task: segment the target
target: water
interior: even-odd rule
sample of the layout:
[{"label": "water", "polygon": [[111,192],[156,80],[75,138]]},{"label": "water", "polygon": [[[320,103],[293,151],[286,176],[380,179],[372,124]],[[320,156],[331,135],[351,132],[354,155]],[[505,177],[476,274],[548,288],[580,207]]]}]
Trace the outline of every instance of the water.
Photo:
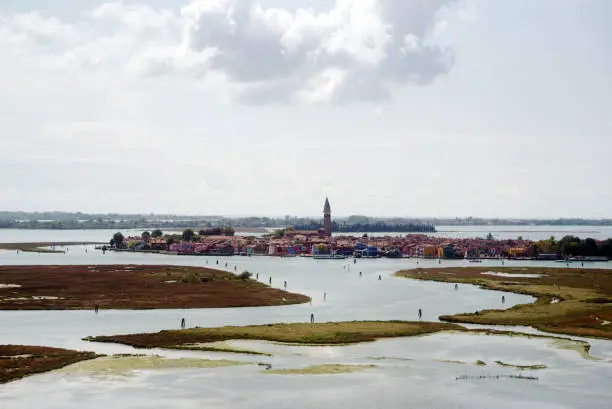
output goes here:
[{"label": "water", "polygon": [[[35,376],[0,386],[0,408],[5,409],[30,408],[95,408],[111,405],[120,408],[181,408],[204,407],[249,408],[401,408],[408,407],[439,408],[609,408],[609,380],[612,375],[612,341],[590,340],[592,354],[601,360],[587,360],[574,350],[561,349],[545,339],[441,333],[423,337],[391,339],[345,347],[296,347],[257,342],[237,341],[236,346],[275,353],[271,358],[207,352],[150,350],[136,352],[174,357],[223,358],[251,362],[246,366],[207,369],[139,370],[127,374],[106,376],[59,371]],[[286,280],[289,290],[309,295],[313,298],[312,304],[255,308],[134,311],[102,311],[97,316],[91,311],[0,311],[0,343],[31,344],[63,347],[111,354],[135,352],[130,346],[82,342],[83,336],[178,329],[181,318],[186,318],[188,326],[215,326],[307,321],[313,312],[317,321],[380,319],[414,320],[420,307],[423,311],[423,320],[436,320],[438,315],[490,308],[508,308],[515,304],[533,301],[532,297],[505,293],[506,303],[501,305],[501,294],[461,284],[456,292],[453,284],[424,282],[392,277],[392,273],[400,269],[417,267],[416,260],[406,259],[359,260],[356,265],[343,260],[314,260],[302,258],[233,257],[219,259],[222,267],[228,261],[228,270],[259,272],[259,280],[265,282],[272,276],[273,286],[281,288]],[[172,264],[216,267],[214,257],[172,256],[124,253],[102,253],[89,246],[68,246],[66,254],[43,254],[0,251],[0,264]],[[297,368],[323,364],[377,365],[364,371],[348,374],[326,375],[270,375],[254,364],[258,361],[270,362],[274,368]],[[462,375],[479,376],[515,375],[518,369],[497,366],[495,360],[522,365],[544,364],[548,369],[521,372],[539,377],[538,381],[502,378],[455,380]],[[52,240],[95,240],[100,231],[80,231],[76,239],[72,232],[58,231]],[[506,266],[560,266],[553,262],[506,262]],[[419,267],[439,267],[437,260],[419,260]],[[471,265],[464,261],[443,261],[442,266]],[[500,261],[486,261],[478,266],[500,267]],[[23,234],[22,241],[44,240]],[[486,361],[486,366],[473,365],[476,360]],[[593,263],[592,267],[606,267],[608,263]],[[514,330],[535,332],[527,327]]]},{"label": "water", "polygon": [[[515,239],[521,236],[525,239],[536,240],[548,239],[551,235],[558,239],[566,235],[572,235],[584,238],[590,237],[602,240],[612,237],[612,226],[436,226],[438,232],[430,235],[448,238],[463,238],[486,237],[489,232],[497,239]],[[87,241],[108,242],[117,229],[90,230],[46,230],[0,229],[0,242],[53,242]],[[138,236],[145,230],[139,229],[121,230],[124,235]],[[367,233],[371,236],[403,236],[407,233]],[[237,232],[235,234],[251,236],[261,236],[261,233]],[[166,233],[180,233],[181,229],[168,229]],[[346,235],[336,233],[333,235]],[[357,233],[353,235],[361,235]]]},{"label": "water", "polygon": [[485,238],[489,232],[496,239],[516,239],[520,236],[525,239],[537,241],[547,239],[554,236],[557,240],[567,235],[571,235],[583,238],[592,238],[602,240],[612,238],[612,226],[436,226],[437,231],[434,235],[442,237],[455,238],[467,238],[480,237]]},{"label": "water", "polygon": [[[516,239],[521,236],[524,239],[537,241],[547,239],[554,236],[557,240],[567,235],[571,235],[579,237],[583,239],[588,238],[592,238],[602,240],[612,238],[612,226],[502,226],[498,225],[486,226],[436,226],[437,233],[427,233],[427,235],[452,239],[471,238],[486,238],[490,232],[494,239]],[[397,237],[406,235],[408,233],[380,232],[375,233],[366,233],[370,236],[390,236]],[[348,235],[345,233],[334,233],[334,236],[343,235]],[[353,235],[361,235],[364,233],[353,233]]]},{"label": "water", "polygon": [[[99,242],[107,243],[118,230],[114,229],[73,230],[28,229],[0,229],[0,243],[48,242],[76,242],[80,241]],[[139,236],[145,231],[151,232],[152,229],[125,229],[120,230],[124,236]],[[181,234],[182,230],[178,229],[168,229],[163,231],[168,234]],[[250,233],[237,231],[236,234],[240,235],[253,236],[262,235],[259,233]]]}]

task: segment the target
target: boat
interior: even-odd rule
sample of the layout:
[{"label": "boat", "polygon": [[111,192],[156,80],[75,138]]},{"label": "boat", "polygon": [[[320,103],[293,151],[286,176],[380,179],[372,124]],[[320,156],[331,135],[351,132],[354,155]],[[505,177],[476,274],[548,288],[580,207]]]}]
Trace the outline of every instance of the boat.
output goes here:
[{"label": "boat", "polygon": [[483,261],[479,259],[470,259],[469,262],[472,263],[480,263]]},{"label": "boat", "polygon": [[318,255],[313,255],[312,258],[318,260],[335,260],[346,259],[347,257],[346,255],[338,254],[332,254],[334,255],[326,254],[316,254]]}]

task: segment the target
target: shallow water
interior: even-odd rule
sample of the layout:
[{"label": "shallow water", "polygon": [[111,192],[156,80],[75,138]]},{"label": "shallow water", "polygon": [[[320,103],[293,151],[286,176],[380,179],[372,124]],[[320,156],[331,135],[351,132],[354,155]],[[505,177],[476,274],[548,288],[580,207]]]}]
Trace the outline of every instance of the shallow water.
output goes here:
[{"label": "shallow water", "polygon": [[544,275],[542,274],[522,274],[508,273],[498,272],[489,271],[481,273],[483,275],[487,275],[503,277],[518,278],[536,278],[541,277]]},{"label": "shallow water", "polygon": [[[137,350],[126,346],[85,342],[80,338],[91,335],[143,332],[177,328],[184,316],[188,326],[215,326],[307,321],[313,312],[317,321],[416,319],[418,308],[423,309],[423,320],[436,320],[439,315],[490,308],[509,308],[514,304],[534,301],[532,297],[505,293],[506,303],[501,304],[501,292],[487,291],[471,286],[428,282],[393,277],[391,273],[404,268],[441,266],[437,261],[402,259],[359,260],[356,265],[343,260],[282,259],[266,257],[220,258],[219,268],[228,262],[228,270],[259,272],[259,280],[280,288],[287,280],[288,290],[312,296],[312,304],[259,308],[129,311],[62,311],[0,312],[0,343],[45,345],[96,351],[100,353],[146,353],[178,358],[182,357],[244,361],[248,366],[216,368],[135,369],[129,376],[106,376],[60,371],[35,376],[0,387],[0,408],[7,409],[30,407],[59,408],[94,408],[110,405],[122,408],[177,408],[206,407],[247,408],[294,407],[315,408],[395,408],[416,407],[439,408],[552,408],[609,408],[609,380],[612,376],[612,342],[591,339],[591,353],[601,360],[586,360],[575,350],[558,348],[550,340],[448,333],[417,337],[393,339],[342,347],[300,347],[250,341],[232,341],[230,345],[251,350],[274,353],[272,357],[225,353],[163,350]],[[89,246],[70,246],[66,254],[43,254],[0,251],[0,264],[173,264],[217,267],[216,258],[118,253],[103,254]],[[377,365],[361,372],[326,375],[267,375],[258,362],[270,363],[274,369],[306,368],[315,365]],[[494,364],[496,360],[515,365],[546,364],[547,369],[521,372],[539,377],[538,381],[503,378],[455,380],[461,376],[493,376],[518,374],[518,370]],[[470,266],[466,261],[443,261],[442,266]],[[531,266],[535,262],[505,262],[506,266]],[[500,267],[500,261],[484,261],[482,266]],[[531,328],[515,328],[519,331],[538,333]],[[541,266],[559,267],[557,263],[540,263]],[[486,366],[474,365],[477,360],[486,361]]]},{"label": "shallow water", "polygon": [[[187,360],[184,368],[156,370],[137,369],[128,374],[62,370],[6,385],[0,389],[0,399],[7,408],[27,407],[66,408],[98,407],[110,403],[122,408],[245,407],[249,408],[290,407],[320,408],[393,408],[416,407],[439,408],[513,408],[526,407],[549,408],[607,408],[609,403],[608,391],[610,364],[586,360],[574,351],[556,348],[547,340],[540,340],[452,333],[387,340],[342,347],[302,347],[267,344],[276,354],[270,358],[256,358],[271,364],[273,369],[298,369],[321,365],[373,365],[377,367],[353,373],[327,375],[315,374],[267,374],[263,367],[256,365],[256,359],[240,355],[231,355],[230,359],[251,362],[248,366],[217,368],[190,368]],[[520,371],[495,364],[495,360],[522,365],[543,364],[547,369]],[[538,376],[538,381],[503,378],[520,373],[525,376]],[[194,356],[194,352],[168,351],[169,357]],[[265,348],[256,342],[240,343],[254,349]],[[486,361],[486,366],[474,365],[477,360]],[[202,357],[216,354],[196,353]],[[447,360],[461,361],[465,364],[452,363]],[[489,377],[485,379],[469,379],[481,376]],[[466,381],[456,379],[467,375]]]}]

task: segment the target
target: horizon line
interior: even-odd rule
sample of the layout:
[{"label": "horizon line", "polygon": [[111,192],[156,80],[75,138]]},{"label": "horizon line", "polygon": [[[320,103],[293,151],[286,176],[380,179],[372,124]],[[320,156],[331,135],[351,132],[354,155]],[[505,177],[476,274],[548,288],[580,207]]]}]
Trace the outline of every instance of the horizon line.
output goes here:
[{"label": "horizon line", "polygon": [[[220,218],[246,218],[250,217],[263,218],[265,217],[282,219],[286,217],[295,218],[321,218],[321,215],[295,215],[285,214],[281,215],[259,214],[202,214],[151,212],[143,212],[139,213],[127,212],[92,212],[57,210],[37,210],[33,211],[19,210],[0,210],[0,213],[56,213],[79,214],[97,216],[119,215],[126,216],[157,216],[185,217]],[[468,219],[479,220],[535,221],[548,220],[566,220],[571,219],[587,221],[590,220],[608,220],[612,221],[612,216],[608,217],[560,216],[551,216],[547,217],[537,216],[522,217],[514,216],[401,216],[397,215],[389,216],[358,214],[342,214],[333,216],[336,218],[363,217],[371,218],[388,219],[400,218],[398,219],[431,219],[454,220],[464,220]]]}]

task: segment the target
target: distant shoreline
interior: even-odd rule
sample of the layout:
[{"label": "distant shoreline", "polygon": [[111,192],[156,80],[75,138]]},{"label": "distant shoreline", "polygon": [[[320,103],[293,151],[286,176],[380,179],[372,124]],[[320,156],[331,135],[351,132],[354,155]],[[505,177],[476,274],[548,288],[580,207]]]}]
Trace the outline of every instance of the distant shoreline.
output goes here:
[{"label": "distant shoreline", "polygon": [[[481,233],[495,232],[496,233],[531,233],[535,232],[540,233],[552,233],[567,232],[571,231],[561,228],[560,228],[555,230],[531,230],[527,229],[509,230],[493,230],[489,229],[479,230],[468,229],[458,230],[440,230],[436,233],[462,233],[466,232]],[[572,233],[584,233],[593,234],[600,233],[600,231],[596,230],[571,230]],[[567,227],[577,227],[568,225]],[[606,226],[600,226],[603,227],[608,227]]]},{"label": "distant shoreline", "polygon": [[50,253],[64,253],[64,250],[55,250],[55,247],[61,247],[79,245],[95,245],[106,244],[105,242],[95,241],[72,241],[68,242],[32,242],[10,243],[0,243],[0,250],[13,250],[27,252]]}]

